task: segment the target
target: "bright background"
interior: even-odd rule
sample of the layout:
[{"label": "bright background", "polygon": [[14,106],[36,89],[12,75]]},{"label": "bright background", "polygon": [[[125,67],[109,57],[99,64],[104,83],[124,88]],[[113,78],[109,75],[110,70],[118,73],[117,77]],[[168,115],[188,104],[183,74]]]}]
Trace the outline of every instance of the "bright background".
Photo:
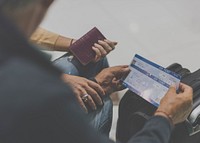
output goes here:
[{"label": "bright background", "polygon": [[[119,42],[117,49],[108,55],[109,60],[111,65],[129,64],[134,54],[137,53],[161,65],[166,66],[172,63],[177,62],[181,63],[184,66],[192,70],[197,70],[200,66],[199,58],[200,52],[200,1],[198,0],[56,0],[52,6],[46,18],[42,24],[43,27],[66,36],[77,38],[77,39],[95,26],[99,28],[102,33],[109,39],[114,40]],[[55,56],[59,56],[56,52]]]},{"label": "bright background", "polygon": [[[119,43],[115,51],[109,54],[108,58],[111,66],[122,64],[129,64],[135,53],[139,54],[165,67],[172,63],[176,62],[180,63],[185,67],[193,71],[200,67],[200,11],[200,0],[56,0],[52,6],[46,18],[41,25],[43,27],[49,30],[60,34],[66,36],[72,37],[77,39],[87,32],[95,26],[105,35],[108,39],[118,41]],[[53,58],[56,58],[64,53],[53,52]],[[115,115],[117,111],[115,108]]]}]

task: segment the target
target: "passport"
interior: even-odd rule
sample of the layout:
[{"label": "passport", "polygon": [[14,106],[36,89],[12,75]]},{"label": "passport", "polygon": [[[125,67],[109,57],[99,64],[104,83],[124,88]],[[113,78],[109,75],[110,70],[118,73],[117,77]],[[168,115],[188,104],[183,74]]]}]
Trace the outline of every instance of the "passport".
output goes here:
[{"label": "passport", "polygon": [[92,48],[96,42],[97,44],[98,42],[98,40],[102,40],[106,39],[102,33],[95,27],[93,28],[79,39],[75,42],[69,47],[70,52],[84,65],[86,65],[91,62],[91,61],[95,59],[96,54],[93,50]]}]

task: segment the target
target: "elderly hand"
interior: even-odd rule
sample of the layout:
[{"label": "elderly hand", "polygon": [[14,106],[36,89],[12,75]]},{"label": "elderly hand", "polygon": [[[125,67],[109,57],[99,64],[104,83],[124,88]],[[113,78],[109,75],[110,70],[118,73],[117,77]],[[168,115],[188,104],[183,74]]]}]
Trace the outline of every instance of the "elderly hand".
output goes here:
[{"label": "elderly hand", "polygon": [[110,94],[110,93],[124,89],[124,88],[121,83],[121,79],[124,75],[128,74],[130,70],[128,65],[123,65],[125,66],[118,66],[107,68],[101,71],[95,78],[96,80],[99,84],[104,90],[106,94]]},{"label": "elderly hand", "polygon": [[163,98],[160,103],[160,105],[155,113],[155,115],[167,116],[167,118],[171,118],[173,124],[181,123],[181,122],[185,121],[188,116],[190,113],[192,108],[193,98],[193,91],[191,87],[186,85],[182,83],[181,82],[180,87],[181,93],[177,94],[176,92],[176,88],[171,86],[169,90]]},{"label": "elderly hand", "polygon": [[70,86],[75,94],[76,98],[77,98],[78,102],[82,108],[83,108],[86,113],[88,113],[88,110],[86,106],[87,104],[91,109],[95,110],[97,109],[97,105],[95,104],[101,105],[103,104],[101,99],[100,96],[105,94],[104,90],[101,87],[101,86],[96,83],[85,78],[71,75],[65,74],[64,75],[63,73],[62,78],[66,84],[67,83]]},{"label": "elderly hand", "polygon": [[117,42],[113,42],[106,39],[105,40],[101,41],[103,40],[99,40],[97,44],[96,42],[92,48],[95,52],[96,54],[96,56],[94,60],[93,61],[93,62],[97,62],[108,54],[113,50],[114,50],[116,45],[117,45]]}]

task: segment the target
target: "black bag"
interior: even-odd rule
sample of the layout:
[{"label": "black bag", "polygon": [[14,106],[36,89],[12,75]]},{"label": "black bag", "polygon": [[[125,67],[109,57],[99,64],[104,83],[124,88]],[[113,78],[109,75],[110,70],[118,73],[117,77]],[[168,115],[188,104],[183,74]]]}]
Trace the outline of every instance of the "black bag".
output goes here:
[{"label": "black bag", "polygon": [[[130,91],[127,91],[120,102],[119,109],[119,116],[117,126],[117,131],[116,136],[117,140],[118,140],[125,143],[126,142],[143,127],[146,121],[152,116],[156,109],[157,108],[139,96],[134,93]],[[187,84],[191,86],[193,89],[194,94],[193,101],[194,102],[193,109],[187,120],[187,121],[184,122],[176,125],[174,130],[172,134],[170,143],[199,143],[200,141],[200,86],[200,69],[192,73],[188,69],[184,68],[179,64],[175,63],[166,68],[177,73],[181,75],[182,76],[181,81],[182,82]]]}]

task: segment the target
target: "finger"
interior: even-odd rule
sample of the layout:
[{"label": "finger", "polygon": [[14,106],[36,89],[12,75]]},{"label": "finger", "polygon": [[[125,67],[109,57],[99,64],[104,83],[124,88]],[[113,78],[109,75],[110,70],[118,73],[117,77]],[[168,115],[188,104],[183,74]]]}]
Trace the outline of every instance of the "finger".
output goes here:
[{"label": "finger", "polygon": [[130,69],[128,65],[124,65],[122,66],[118,66],[114,67],[112,73],[118,78],[119,78],[123,75],[128,74],[130,71]]},{"label": "finger", "polygon": [[122,69],[123,70],[128,68],[129,70],[129,65],[121,65],[113,67],[114,68]]},{"label": "finger", "polygon": [[101,53],[99,49],[95,47],[92,47],[92,48],[96,54],[94,62],[95,61],[96,62],[100,60],[101,58]]},{"label": "finger", "polygon": [[81,100],[83,99],[79,99],[79,104],[85,113],[88,113],[88,110],[85,105],[83,101]]},{"label": "finger", "polygon": [[106,50],[100,45],[95,43],[94,46],[99,49],[99,50],[101,53],[101,57],[105,57],[107,54]]},{"label": "finger", "polygon": [[[108,43],[105,42],[100,40],[98,41],[99,45],[101,45],[106,51],[108,53],[114,49],[113,47],[114,47],[114,44],[112,44],[111,46]],[[112,47],[111,47],[112,46]]]},{"label": "finger", "polygon": [[90,96],[92,97],[93,101],[96,101],[94,102],[100,105],[102,105],[103,104],[101,99],[99,95],[95,90],[88,86],[89,87],[85,87],[85,89]]},{"label": "finger", "polygon": [[83,110],[87,113],[88,113],[88,111],[81,97],[79,95],[77,98],[79,104]]},{"label": "finger", "polygon": [[[81,99],[82,100],[83,104],[82,104],[79,100],[80,105],[85,109],[86,108],[87,109],[86,105],[85,107],[85,104],[87,104],[94,110],[96,110],[96,105],[91,97],[86,91],[84,88],[80,88],[79,90],[80,92],[80,96],[79,96]],[[82,96],[84,96],[87,95],[87,101],[84,102],[82,98],[84,97]],[[82,105],[84,104],[84,105],[84,106]],[[88,113],[88,110],[87,111]]]},{"label": "finger", "polygon": [[116,77],[114,78],[120,79],[124,76],[129,75],[127,74],[131,71],[130,70],[129,66],[115,66],[117,67],[112,67],[107,70],[110,70],[110,74],[111,73]]},{"label": "finger", "polygon": [[172,86],[170,86],[167,93],[165,94],[168,95],[174,95],[175,92],[176,94],[176,87]]},{"label": "finger", "polygon": [[126,68],[130,67],[128,66],[130,65],[121,65],[121,67]]},{"label": "finger", "polygon": [[180,89],[184,92],[192,92],[192,88],[189,86],[183,83],[180,83]]},{"label": "finger", "polygon": [[127,87],[123,86],[123,85],[120,79],[118,79],[114,78],[112,81],[113,85],[114,84],[117,91],[125,89]]},{"label": "finger", "polygon": [[98,109],[97,108],[95,103],[90,95],[88,95],[88,99],[87,104],[94,110]]},{"label": "finger", "polygon": [[92,81],[88,81],[88,85],[97,91],[99,94],[104,95],[105,95],[105,93],[102,87],[98,84]]},{"label": "finger", "polygon": [[113,42],[115,46],[119,43],[117,42]]},{"label": "finger", "polygon": [[118,43],[119,42],[114,42],[107,39],[103,40],[108,43],[112,48],[116,48],[115,47]]},{"label": "finger", "polygon": [[76,91],[75,89],[75,92],[74,92],[79,104],[83,110],[87,113],[88,113],[87,106],[86,108],[84,101],[83,103],[82,96],[83,96],[87,94],[85,90],[83,88],[79,87]]},{"label": "finger", "polygon": [[192,98],[193,94],[193,89],[189,86],[185,84],[181,83],[180,84],[180,88],[184,95],[189,96],[191,96]]}]

